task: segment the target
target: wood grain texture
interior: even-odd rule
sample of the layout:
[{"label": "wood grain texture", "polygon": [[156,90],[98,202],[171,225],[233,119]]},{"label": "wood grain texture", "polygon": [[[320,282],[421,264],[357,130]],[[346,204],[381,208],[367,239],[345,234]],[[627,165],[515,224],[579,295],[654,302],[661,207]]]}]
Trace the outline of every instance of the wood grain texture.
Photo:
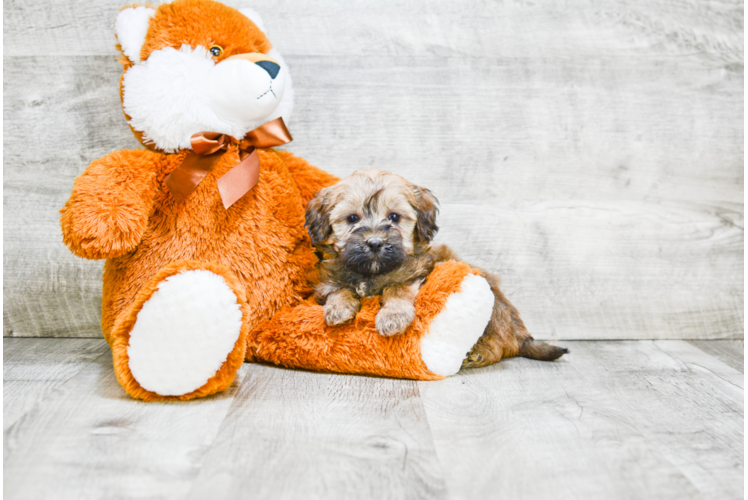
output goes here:
[{"label": "wood grain texture", "polygon": [[743,498],[743,389],[733,383],[742,374],[683,341],[567,342],[572,352],[554,364],[516,358],[485,369],[467,371],[437,383],[418,383],[448,489],[454,498],[495,498],[536,499],[595,498],[618,499]]},{"label": "wood grain texture", "polygon": [[[365,0],[348,1],[344,10],[337,2],[308,0],[267,0],[261,3],[242,0],[223,0],[225,4],[237,7],[252,6],[260,12],[274,44],[287,55],[434,55],[532,57],[543,55],[551,57],[585,57],[603,54],[630,54],[644,48],[680,55],[701,54],[740,64],[743,58],[742,1],[726,0],[706,4],[694,1],[656,0],[644,3],[633,0],[622,0],[613,5],[592,0],[578,0],[572,10],[567,3],[551,1],[540,3],[522,1],[489,3],[474,0],[446,3],[400,0],[389,0],[373,4]],[[120,6],[128,5],[120,0],[5,0],[4,5],[4,43],[8,53],[22,53],[30,55],[105,55],[113,53],[113,24]]]},{"label": "wood grain texture", "polygon": [[[4,226],[4,330],[5,335],[36,336],[100,337],[101,276],[103,263],[75,258],[62,243],[58,212],[70,194],[74,180],[90,162],[117,148],[138,148],[139,144],[131,134],[123,117],[116,83],[122,68],[112,57],[36,58],[5,58],[4,76],[5,95],[4,106]],[[41,138],[37,144],[31,138]]]},{"label": "wood grain texture", "polygon": [[[290,126],[296,140],[286,148],[341,177],[362,166],[389,169],[431,189],[443,203],[440,242],[449,243],[463,257],[502,275],[506,291],[538,338],[743,338],[743,6],[739,1],[709,2],[661,0],[648,3],[576,1],[573,9],[563,2],[365,2],[336,3],[276,0],[259,5],[274,44],[286,55],[296,82],[296,108]],[[4,336],[99,336],[101,263],[77,260],[62,246],[57,211],[68,197],[74,178],[93,160],[112,150],[137,146],[122,116],[117,91],[119,74],[111,25],[121,2],[48,1],[5,1],[4,30],[4,271]],[[29,138],[45,138],[29,147]]]},{"label": "wood grain texture", "polygon": [[300,498],[321,499],[330,498],[389,499],[445,498],[446,491],[416,384],[410,381],[343,376],[284,370],[273,367],[253,365],[238,394],[188,498],[240,498],[243,492],[252,491],[252,498],[285,499]]},{"label": "wood grain texture", "polygon": [[615,339],[668,338],[743,338],[743,275],[742,271],[743,229],[734,223],[742,224],[742,206],[720,208],[690,203],[596,202],[569,204],[561,202],[518,202],[498,201],[491,204],[444,204],[438,241],[451,244],[466,261],[497,273],[502,279],[502,289],[520,312],[531,334],[542,339],[611,338]]},{"label": "wood grain texture", "polygon": [[[4,498],[20,499],[184,498],[202,464],[205,453],[212,443],[236,392],[236,385],[220,395],[190,402],[164,403],[142,403],[129,398],[115,380],[110,354],[104,354],[4,431]],[[245,365],[238,376],[240,381],[249,365]],[[55,339],[51,342],[69,342],[69,339]]]},{"label": "wood grain texture", "polygon": [[690,344],[713,356],[734,369],[744,373],[744,340],[721,340],[719,341],[689,341]]},{"label": "wood grain texture", "polygon": [[[484,369],[469,370],[439,382],[417,382],[303,372],[251,364],[245,365],[231,390],[216,397],[182,403],[142,403],[128,398],[114,379],[110,355],[91,348],[104,342],[93,339],[5,339],[5,387],[22,378],[70,379],[50,392],[4,431],[4,498],[11,500],[37,499],[164,498],[174,499],[297,498],[601,499],[737,499],[743,496],[743,375],[687,341],[565,342],[572,352],[554,364],[515,358]],[[26,402],[16,397],[4,400],[5,413],[18,414]],[[71,366],[95,359],[74,375]]]},{"label": "wood grain texture", "polygon": [[3,338],[3,425],[4,431],[48,395],[66,382],[108,350],[106,342],[100,339],[71,339],[65,342],[57,342],[47,339]]}]

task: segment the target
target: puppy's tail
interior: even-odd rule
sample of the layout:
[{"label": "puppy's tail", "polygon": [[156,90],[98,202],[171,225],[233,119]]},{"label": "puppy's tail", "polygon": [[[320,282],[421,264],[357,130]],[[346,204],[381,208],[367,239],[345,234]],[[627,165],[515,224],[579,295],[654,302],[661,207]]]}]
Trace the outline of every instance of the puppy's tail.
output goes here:
[{"label": "puppy's tail", "polygon": [[557,359],[569,352],[568,349],[548,344],[544,342],[536,341],[531,337],[530,337],[523,340],[519,349],[518,356],[537,360],[548,361],[552,361]]}]

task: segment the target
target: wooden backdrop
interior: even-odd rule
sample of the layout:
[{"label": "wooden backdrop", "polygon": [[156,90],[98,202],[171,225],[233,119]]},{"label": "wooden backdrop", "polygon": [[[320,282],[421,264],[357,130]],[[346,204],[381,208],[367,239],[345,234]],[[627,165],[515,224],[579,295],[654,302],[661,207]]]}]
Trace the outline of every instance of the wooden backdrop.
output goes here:
[{"label": "wooden backdrop", "polygon": [[[287,148],[340,177],[362,166],[389,169],[433,190],[442,202],[439,241],[451,244],[465,259],[501,274],[506,292],[536,337],[566,339],[674,339],[743,338],[743,1],[650,0],[632,1],[368,1],[271,0],[249,4],[262,13],[272,41],[288,59],[296,85],[296,111],[289,125],[296,140]],[[4,334],[8,336],[101,336],[99,325],[102,263],[75,259],[62,244],[57,213],[69,195],[73,182],[91,161],[115,149],[138,147],[122,116],[117,87],[120,73],[112,25],[122,0],[4,0]]]}]

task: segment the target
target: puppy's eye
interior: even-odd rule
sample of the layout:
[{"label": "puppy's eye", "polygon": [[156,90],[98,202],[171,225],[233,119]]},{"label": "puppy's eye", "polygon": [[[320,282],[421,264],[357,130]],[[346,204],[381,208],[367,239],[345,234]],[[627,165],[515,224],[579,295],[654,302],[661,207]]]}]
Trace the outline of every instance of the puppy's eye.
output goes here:
[{"label": "puppy's eye", "polygon": [[391,213],[388,217],[389,220],[395,223],[397,223],[401,220],[401,216],[399,214],[395,213]]},{"label": "puppy's eye", "polygon": [[360,219],[360,217],[359,216],[355,214],[350,214],[346,219],[350,224],[354,224],[358,222]]},{"label": "puppy's eye", "polygon": [[211,54],[215,57],[219,57],[223,52],[223,48],[221,46],[217,45],[212,45],[209,50]]}]

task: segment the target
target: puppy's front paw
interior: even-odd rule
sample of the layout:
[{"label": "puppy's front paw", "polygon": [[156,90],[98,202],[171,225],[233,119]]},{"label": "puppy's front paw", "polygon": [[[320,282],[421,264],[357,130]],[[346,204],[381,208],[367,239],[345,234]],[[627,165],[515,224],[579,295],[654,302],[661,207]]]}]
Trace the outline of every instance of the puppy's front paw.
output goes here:
[{"label": "puppy's front paw", "polygon": [[344,324],[355,318],[358,308],[353,306],[353,304],[343,304],[337,303],[331,304],[329,303],[324,306],[324,313],[325,321],[328,326],[335,326]]},{"label": "puppy's front paw", "polygon": [[413,322],[415,318],[415,309],[412,304],[407,304],[407,306],[403,305],[394,307],[383,307],[376,316],[375,322],[376,328],[379,334],[385,336],[392,336],[403,333]]}]

